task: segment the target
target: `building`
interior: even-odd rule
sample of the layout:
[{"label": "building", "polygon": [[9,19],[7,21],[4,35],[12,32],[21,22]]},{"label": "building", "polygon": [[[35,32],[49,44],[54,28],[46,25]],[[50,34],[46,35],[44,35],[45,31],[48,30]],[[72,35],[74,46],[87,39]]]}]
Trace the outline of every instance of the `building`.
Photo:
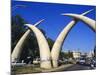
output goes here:
[{"label": "building", "polygon": [[81,57],[81,52],[77,51],[73,51],[73,58],[75,58],[76,59]]}]

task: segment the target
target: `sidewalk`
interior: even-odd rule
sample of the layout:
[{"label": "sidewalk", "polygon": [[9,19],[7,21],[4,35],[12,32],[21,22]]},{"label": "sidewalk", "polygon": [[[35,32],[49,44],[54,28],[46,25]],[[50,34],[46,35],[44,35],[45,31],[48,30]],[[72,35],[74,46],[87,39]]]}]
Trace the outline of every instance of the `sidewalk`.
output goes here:
[{"label": "sidewalk", "polygon": [[42,72],[52,72],[64,70],[65,68],[75,65],[73,64],[65,64],[67,65],[63,65],[59,67],[48,70],[42,70]]}]

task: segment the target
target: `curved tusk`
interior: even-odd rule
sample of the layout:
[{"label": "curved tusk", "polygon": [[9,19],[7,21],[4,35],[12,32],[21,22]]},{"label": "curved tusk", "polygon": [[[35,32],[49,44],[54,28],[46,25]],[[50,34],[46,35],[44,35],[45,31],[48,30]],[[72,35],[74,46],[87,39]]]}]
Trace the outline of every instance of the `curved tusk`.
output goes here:
[{"label": "curved tusk", "polygon": [[67,16],[73,17],[82,21],[85,23],[94,31],[96,30],[96,28],[95,24],[96,24],[95,20],[89,18],[85,16],[76,14],[64,14]]},{"label": "curved tusk", "polygon": [[92,10],[89,10],[81,14],[81,15],[85,15],[94,10],[95,9],[90,9]]},{"label": "curved tusk", "polygon": [[40,64],[41,68],[50,69],[51,67],[51,63],[50,56],[51,58],[50,53],[50,51],[48,43],[45,37],[41,31],[36,27],[30,24],[24,24],[29,27],[35,35],[39,46],[40,54],[41,63]]},{"label": "curved tusk", "polygon": [[[19,60],[21,52],[22,52],[22,49],[25,43],[27,38],[28,38],[28,34],[29,35],[31,31],[28,29],[23,35],[18,42],[15,47],[13,51],[11,56],[12,58],[12,62],[17,62]],[[34,26],[36,26],[40,24],[40,23],[45,19],[41,20],[34,24]]]},{"label": "curved tusk", "polygon": [[[72,28],[74,27],[78,20],[74,19],[70,22],[69,23],[61,32],[57,38],[53,46],[51,51],[51,55],[52,59],[53,67],[58,67],[58,63],[59,55],[61,50],[61,46],[62,46],[65,39]],[[80,15],[85,15],[92,11],[94,9],[87,11]],[[63,13],[63,15],[64,15],[64,14]]]}]

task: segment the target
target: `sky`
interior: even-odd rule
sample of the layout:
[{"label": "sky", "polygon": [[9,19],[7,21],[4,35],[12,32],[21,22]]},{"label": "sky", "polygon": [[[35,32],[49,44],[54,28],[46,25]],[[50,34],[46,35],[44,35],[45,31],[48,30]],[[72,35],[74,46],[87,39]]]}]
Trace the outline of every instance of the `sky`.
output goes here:
[{"label": "sky", "polygon": [[[73,18],[71,17],[60,15],[63,13],[71,13],[80,14],[91,9],[95,9],[88,14],[86,16],[92,19],[96,20],[95,15],[96,11],[95,13],[96,7],[94,6],[78,5],[64,4],[48,3],[42,3],[32,2],[16,1],[12,1],[12,16],[16,15],[17,14],[18,14],[23,18],[30,24],[33,24],[42,19],[46,19],[37,27],[42,29],[46,32],[46,36],[47,36],[53,39],[53,40],[57,40],[56,39],[59,34],[63,29]],[[95,41],[96,43],[96,36],[95,32],[94,32],[82,22],[80,20],[72,29],[69,33],[64,42],[63,47],[62,45],[62,50],[65,51],[72,50],[70,51],[77,50],[78,50],[82,52],[90,52],[88,51],[93,50],[96,44]],[[17,6],[20,5],[22,6]]]}]

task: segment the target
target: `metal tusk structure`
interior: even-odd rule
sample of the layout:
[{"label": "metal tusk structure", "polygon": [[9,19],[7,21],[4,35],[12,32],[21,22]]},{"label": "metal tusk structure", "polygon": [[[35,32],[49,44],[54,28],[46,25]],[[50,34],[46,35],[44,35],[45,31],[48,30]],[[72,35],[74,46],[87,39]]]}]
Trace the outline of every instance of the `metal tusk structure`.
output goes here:
[{"label": "metal tusk structure", "polygon": [[40,60],[41,58],[40,66],[41,68],[48,69],[52,68],[51,65],[51,59],[49,46],[47,41],[43,34],[39,29],[34,26],[30,24],[24,24],[29,27],[35,35],[38,42],[40,53]]},{"label": "metal tusk structure", "polygon": [[[64,42],[65,39],[70,31],[72,29],[77,22],[78,20],[84,20],[84,21],[87,20],[87,21],[85,22],[87,25],[91,26],[93,30],[95,29],[95,22],[94,21],[86,17],[85,18],[82,15],[85,15],[92,11],[92,10],[87,11],[80,15],[79,16],[82,16],[82,17],[79,18],[79,17],[78,18],[75,16],[74,19],[63,29],[57,38],[53,46],[51,51],[52,63],[53,63],[53,67],[58,67],[59,54],[60,54],[61,48]],[[68,16],[72,16],[68,14]],[[66,14],[63,14],[63,15],[66,15]],[[88,21],[90,22],[88,23]],[[92,23],[90,23],[92,21]],[[85,19],[85,20],[84,20]],[[88,19],[88,20],[87,19]]]},{"label": "metal tusk structure", "polygon": [[[29,28],[23,35],[16,45],[13,51],[11,56],[12,58],[12,62],[16,62],[19,61],[20,55],[22,51],[22,49],[25,43],[27,38],[31,31],[30,30]],[[41,20],[39,21],[33,25],[35,26],[39,25],[43,20]]]}]

